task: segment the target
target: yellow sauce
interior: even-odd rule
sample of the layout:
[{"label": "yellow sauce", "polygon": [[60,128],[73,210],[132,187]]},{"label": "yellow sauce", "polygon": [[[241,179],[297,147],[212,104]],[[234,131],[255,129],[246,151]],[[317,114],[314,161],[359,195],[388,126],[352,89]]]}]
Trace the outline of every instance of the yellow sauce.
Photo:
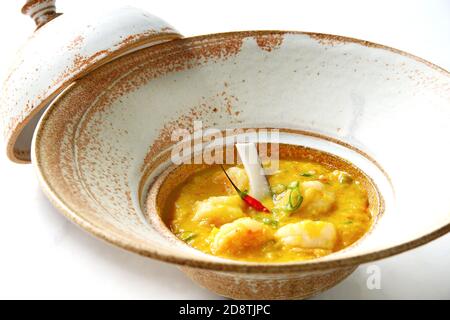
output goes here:
[{"label": "yellow sauce", "polygon": [[[347,173],[315,162],[304,160],[279,160],[279,170],[267,178],[274,192],[273,196],[262,201],[271,213],[260,212],[248,206],[237,194],[230,184],[219,166],[212,166],[194,173],[173,191],[167,200],[164,214],[167,223],[174,234],[191,246],[204,252],[231,259],[264,262],[282,262],[306,260],[320,257],[345,248],[361,238],[370,228],[372,221],[372,215],[369,209],[368,193],[361,182]],[[248,180],[244,170],[240,166],[228,167],[227,171],[232,179],[243,191],[248,189]],[[296,209],[301,197],[303,202]]]}]

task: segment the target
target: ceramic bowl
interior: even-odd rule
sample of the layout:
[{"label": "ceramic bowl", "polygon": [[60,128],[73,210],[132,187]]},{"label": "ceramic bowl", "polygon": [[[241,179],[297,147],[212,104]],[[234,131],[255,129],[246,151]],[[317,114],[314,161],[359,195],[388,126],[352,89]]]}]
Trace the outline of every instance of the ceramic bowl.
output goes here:
[{"label": "ceramic bowl", "polygon": [[[234,298],[269,299],[304,298],[329,288],[348,276],[359,264],[387,257],[424,244],[450,231],[450,204],[447,185],[450,179],[448,139],[450,135],[450,77],[447,71],[406,53],[369,42],[336,36],[312,33],[260,31],[209,35],[168,42],[130,54],[101,67],[78,81],[64,92],[47,110],[40,122],[34,139],[32,155],[43,187],[50,200],[69,218],[86,230],[113,244],[142,255],[180,265],[182,270],[197,283],[221,295]],[[171,151],[175,144],[170,135],[179,127],[192,133],[195,120],[201,120],[204,126],[223,130],[229,128],[279,128],[278,142],[307,147],[333,154],[353,163],[372,180],[380,195],[379,214],[371,231],[353,246],[317,260],[274,264],[233,261],[202,253],[177,240],[162,223],[156,210],[146,210],[146,199],[150,187],[149,200],[160,190],[154,184],[168,174]]]}]

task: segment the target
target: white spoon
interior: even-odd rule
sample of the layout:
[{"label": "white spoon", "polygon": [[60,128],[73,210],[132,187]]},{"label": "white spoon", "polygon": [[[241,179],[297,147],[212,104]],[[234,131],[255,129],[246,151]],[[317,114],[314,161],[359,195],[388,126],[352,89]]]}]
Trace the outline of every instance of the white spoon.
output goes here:
[{"label": "white spoon", "polygon": [[261,201],[263,199],[271,195],[269,183],[268,182],[260,159],[257,150],[255,143],[237,143],[236,148],[243,164],[248,177],[249,178],[250,190],[249,194],[256,199]]}]

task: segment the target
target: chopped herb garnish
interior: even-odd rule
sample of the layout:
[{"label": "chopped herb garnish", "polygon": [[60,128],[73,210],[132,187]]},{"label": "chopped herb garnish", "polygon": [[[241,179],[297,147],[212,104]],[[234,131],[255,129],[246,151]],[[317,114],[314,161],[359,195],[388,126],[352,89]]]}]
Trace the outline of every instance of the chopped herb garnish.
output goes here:
[{"label": "chopped herb garnish", "polygon": [[338,177],[338,180],[340,184],[351,184],[353,182],[353,178],[347,173],[345,172],[341,172]]},{"label": "chopped herb garnish", "polygon": [[303,173],[301,173],[300,176],[306,177],[310,177],[314,176],[314,174],[307,172]]},{"label": "chopped herb garnish", "polygon": [[298,188],[294,188],[296,189],[292,189],[289,196],[289,200],[288,207],[287,209],[291,212],[292,212],[298,209],[303,201],[303,198]]},{"label": "chopped herb garnish", "polygon": [[299,182],[297,181],[293,181],[288,185],[288,189],[290,190],[288,203],[285,208],[286,211],[291,212],[292,212],[298,209],[303,201],[303,197],[300,192],[299,187]]},{"label": "chopped herb garnish", "polygon": [[183,241],[188,243],[194,239],[197,235],[196,233],[189,231],[184,231],[186,232],[182,232],[179,236],[179,238]]},{"label": "chopped herb garnish", "polygon": [[277,228],[278,226],[278,221],[272,217],[261,215],[257,215],[253,217],[255,218],[254,219],[272,227]]},{"label": "chopped herb garnish", "polygon": [[273,194],[279,194],[285,191],[288,188],[283,184],[277,184],[273,186],[272,186],[271,190]]},{"label": "chopped herb garnish", "polygon": [[295,181],[291,182],[288,186],[289,189],[294,189],[299,187],[299,183],[298,181]]},{"label": "chopped herb garnish", "polygon": [[275,228],[278,226],[278,221],[275,220],[275,219],[267,217],[264,217],[262,220],[263,223],[267,225],[271,226]]},{"label": "chopped herb garnish", "polygon": [[353,223],[353,221],[351,220],[347,220],[348,221],[344,221],[342,224],[348,225]]}]

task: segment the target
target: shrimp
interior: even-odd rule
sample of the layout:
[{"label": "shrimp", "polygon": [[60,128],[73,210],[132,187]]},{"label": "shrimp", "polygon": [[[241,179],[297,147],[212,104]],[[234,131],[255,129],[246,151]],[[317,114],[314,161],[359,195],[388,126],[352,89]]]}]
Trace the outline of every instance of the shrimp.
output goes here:
[{"label": "shrimp", "polygon": [[[325,186],[322,182],[318,181],[307,181],[302,183],[300,189],[300,193],[302,197],[302,201],[300,206],[293,211],[296,212],[300,212],[316,216],[329,211],[335,203],[335,196],[332,191],[326,190]],[[290,190],[285,191],[274,198],[275,208],[283,209],[287,208],[288,205],[292,196],[291,193],[296,191]]]},{"label": "shrimp", "polygon": [[318,249],[326,249],[330,250],[334,248],[337,238],[337,234],[335,226],[332,223],[320,221],[305,220],[295,223],[291,223],[284,226],[277,230],[274,236],[279,241],[283,243],[283,245],[291,247],[311,248]]},{"label": "shrimp", "polygon": [[225,253],[237,255],[241,253],[261,247],[267,242],[273,239],[273,232],[271,228],[260,222],[248,217],[241,218],[220,227],[219,231],[217,232],[211,245],[211,252],[214,254],[223,254]]},{"label": "shrimp", "polygon": [[[249,190],[249,179],[247,175],[245,170],[243,168],[235,167],[231,167],[226,170],[226,171],[228,175],[235,185],[242,191]],[[235,191],[231,184],[227,179],[223,173],[224,172],[220,172],[215,178],[215,182],[224,183],[226,186],[229,194],[235,194]]]},{"label": "shrimp", "polygon": [[194,206],[194,211],[195,213],[193,217],[193,221],[200,221],[216,226],[220,226],[224,224],[245,216],[243,209],[245,205],[241,198],[237,195],[233,196],[223,196],[211,197],[205,200],[196,202]]},{"label": "shrimp", "polygon": [[318,181],[306,181],[301,184],[301,188],[303,197],[303,202],[301,208],[303,212],[313,215],[319,215],[327,212],[331,209],[335,202],[335,196],[333,192],[326,190],[325,185]]}]

